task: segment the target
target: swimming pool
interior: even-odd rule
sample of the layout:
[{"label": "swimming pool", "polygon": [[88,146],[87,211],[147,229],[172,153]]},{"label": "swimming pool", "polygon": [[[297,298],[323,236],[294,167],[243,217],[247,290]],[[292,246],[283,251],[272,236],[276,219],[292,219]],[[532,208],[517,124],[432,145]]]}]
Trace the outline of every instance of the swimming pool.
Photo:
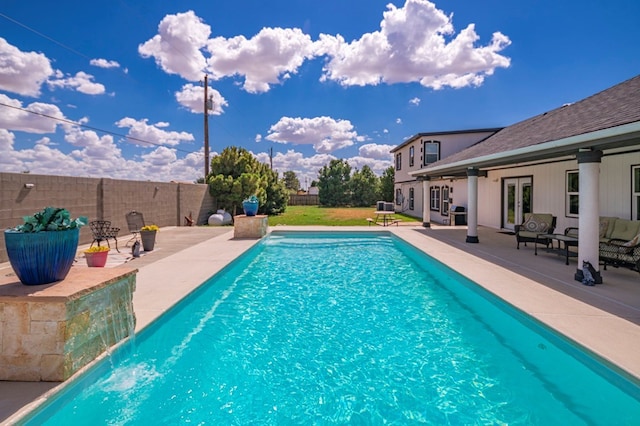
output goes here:
[{"label": "swimming pool", "polygon": [[286,233],[269,236],[137,336],[134,344],[123,346],[25,421],[29,424],[101,424],[198,423],[217,424],[375,424],[390,423],[467,424],[471,423],[550,424],[637,424],[640,411],[640,390],[635,385],[514,309],[504,305],[472,283],[402,241],[386,233],[311,234]]}]

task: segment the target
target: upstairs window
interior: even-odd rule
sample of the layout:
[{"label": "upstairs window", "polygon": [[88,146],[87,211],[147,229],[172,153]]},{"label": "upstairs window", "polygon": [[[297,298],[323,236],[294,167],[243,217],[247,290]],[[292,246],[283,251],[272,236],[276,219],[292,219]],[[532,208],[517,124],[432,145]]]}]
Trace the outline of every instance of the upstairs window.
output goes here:
[{"label": "upstairs window", "polygon": [[424,141],[423,146],[423,165],[426,166],[440,160],[440,142],[436,141]]},{"label": "upstairs window", "polygon": [[401,170],[401,161],[402,163],[401,157],[401,153],[397,153],[396,156],[396,169],[397,171]]},{"label": "upstairs window", "polygon": [[414,146],[411,146],[409,150],[409,166],[412,167],[414,166]]}]

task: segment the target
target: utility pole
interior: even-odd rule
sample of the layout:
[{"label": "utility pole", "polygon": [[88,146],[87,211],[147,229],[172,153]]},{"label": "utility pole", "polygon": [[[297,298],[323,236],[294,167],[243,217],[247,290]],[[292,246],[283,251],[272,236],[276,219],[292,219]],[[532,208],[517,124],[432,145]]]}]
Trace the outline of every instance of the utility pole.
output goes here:
[{"label": "utility pole", "polygon": [[205,169],[204,167],[205,175],[205,183],[207,177],[209,173],[210,164],[209,155],[209,139],[208,116],[208,111],[210,107],[210,103],[208,99],[208,77],[206,74],[204,77],[204,155]]}]

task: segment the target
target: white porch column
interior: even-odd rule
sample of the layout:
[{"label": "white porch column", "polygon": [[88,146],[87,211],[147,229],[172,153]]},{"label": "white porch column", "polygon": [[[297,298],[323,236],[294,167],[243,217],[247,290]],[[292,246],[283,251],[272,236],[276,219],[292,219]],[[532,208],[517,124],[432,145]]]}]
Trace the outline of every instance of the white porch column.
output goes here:
[{"label": "white porch column", "polygon": [[477,228],[478,202],[478,178],[479,172],[477,168],[471,167],[467,169],[468,183],[468,195],[467,218],[467,227],[468,225],[466,241],[468,243],[479,243]]},{"label": "white porch column", "polygon": [[600,150],[590,151],[580,151],[577,156],[579,168],[579,231],[578,263],[577,270],[574,277],[577,281],[582,281],[583,277],[583,271],[582,269],[583,261],[589,261],[593,266],[597,273],[594,277],[596,284],[602,283],[602,278],[599,269],[599,179],[601,158],[603,153]]},{"label": "white porch column", "polygon": [[428,177],[423,177],[422,180],[423,203],[422,207],[423,227],[430,227],[430,181]]}]

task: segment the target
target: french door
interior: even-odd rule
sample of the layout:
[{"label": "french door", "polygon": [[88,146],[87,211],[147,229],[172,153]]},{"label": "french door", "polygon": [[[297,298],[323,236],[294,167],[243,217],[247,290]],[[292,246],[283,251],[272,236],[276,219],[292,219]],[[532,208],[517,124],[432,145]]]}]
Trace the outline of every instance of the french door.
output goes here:
[{"label": "french door", "polygon": [[503,203],[502,228],[513,231],[515,230],[515,225],[523,223],[524,213],[531,213],[532,201],[532,177],[520,177],[518,178],[507,178],[503,179]]}]

